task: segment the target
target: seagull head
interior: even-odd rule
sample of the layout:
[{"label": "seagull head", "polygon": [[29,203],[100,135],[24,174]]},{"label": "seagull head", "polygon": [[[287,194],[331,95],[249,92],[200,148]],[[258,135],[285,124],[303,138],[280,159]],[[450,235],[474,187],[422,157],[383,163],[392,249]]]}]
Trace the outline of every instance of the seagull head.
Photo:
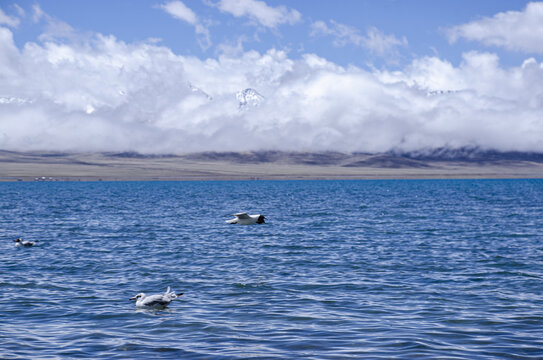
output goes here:
[{"label": "seagull head", "polygon": [[145,297],[145,293],[138,293],[137,295],[129,299],[130,300],[136,300],[136,301],[140,299]]},{"label": "seagull head", "polygon": [[22,239],[18,238],[14,240],[14,242],[19,243],[22,241],[20,240]]}]

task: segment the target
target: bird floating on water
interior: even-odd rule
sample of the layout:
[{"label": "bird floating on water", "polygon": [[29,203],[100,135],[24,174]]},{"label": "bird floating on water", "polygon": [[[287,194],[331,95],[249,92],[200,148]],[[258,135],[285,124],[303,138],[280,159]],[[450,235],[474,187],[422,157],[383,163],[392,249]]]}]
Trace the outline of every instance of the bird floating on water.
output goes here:
[{"label": "bird floating on water", "polygon": [[148,296],[144,293],[139,293],[134,297],[129,300],[136,300],[136,307],[140,308],[155,309],[162,309],[166,307],[175,299],[185,293],[176,294],[172,290],[171,292],[169,286],[164,294],[157,294]]},{"label": "bird floating on water", "polygon": [[225,221],[228,222],[226,223],[233,224],[250,225],[255,223],[260,224],[265,223],[265,216],[260,214],[250,215],[244,212],[242,213],[231,214],[236,218]]},{"label": "bird floating on water", "polygon": [[16,246],[23,247],[31,247],[35,245],[35,242],[31,241],[23,241],[19,238],[18,238],[13,241],[16,243]]}]

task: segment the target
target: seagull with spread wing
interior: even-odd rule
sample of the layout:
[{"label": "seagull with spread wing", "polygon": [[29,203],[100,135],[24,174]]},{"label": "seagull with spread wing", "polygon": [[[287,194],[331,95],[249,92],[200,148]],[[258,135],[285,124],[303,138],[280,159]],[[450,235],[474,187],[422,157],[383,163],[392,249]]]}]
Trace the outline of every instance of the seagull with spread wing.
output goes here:
[{"label": "seagull with spread wing", "polygon": [[228,222],[226,223],[233,224],[250,225],[255,223],[260,224],[265,223],[265,216],[260,214],[250,215],[245,212],[241,213],[232,214],[236,218],[225,221]]}]

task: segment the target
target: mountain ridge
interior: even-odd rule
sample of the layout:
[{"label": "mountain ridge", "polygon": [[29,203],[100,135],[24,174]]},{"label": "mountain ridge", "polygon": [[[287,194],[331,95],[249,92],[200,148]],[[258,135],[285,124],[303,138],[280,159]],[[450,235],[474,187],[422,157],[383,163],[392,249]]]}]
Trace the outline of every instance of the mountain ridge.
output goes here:
[{"label": "mountain ridge", "polygon": [[0,150],[0,181],[97,181],[101,180],[112,181],[229,180],[267,179],[271,180],[306,179],[419,179],[480,178],[543,178],[543,154],[514,152],[501,154],[495,153],[455,156],[441,152],[439,156],[428,152],[423,155],[383,153],[378,154],[331,152],[250,151],[244,152],[205,152],[182,154],[142,154],[135,152],[117,152],[83,153],[51,151],[37,152],[21,152]]},{"label": "mountain ridge", "polygon": [[106,158],[127,159],[181,159],[191,161],[214,162],[227,162],[243,164],[275,163],[325,166],[329,165],[354,167],[358,166],[381,167],[429,167],[431,163],[450,162],[480,164],[526,162],[543,163],[543,153],[510,151],[505,152],[467,149],[434,149],[425,151],[411,152],[389,152],[375,153],[327,151],[288,151],[272,150],[242,151],[238,152],[228,151],[208,151],[184,153],[150,154],[133,151],[109,152],[78,152],[56,151],[31,151],[25,152],[9,150],[0,150],[0,162],[13,161],[17,159],[58,159],[74,157],[80,154],[98,154]]}]

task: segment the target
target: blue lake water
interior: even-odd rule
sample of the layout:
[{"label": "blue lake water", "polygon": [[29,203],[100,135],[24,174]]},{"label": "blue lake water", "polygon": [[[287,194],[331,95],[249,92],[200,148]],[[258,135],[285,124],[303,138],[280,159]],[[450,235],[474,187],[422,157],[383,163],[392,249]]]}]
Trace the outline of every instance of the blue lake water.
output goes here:
[{"label": "blue lake water", "polygon": [[[350,358],[543,359],[543,180],[419,180],[409,181],[94,182],[0,183],[0,359],[144,358],[193,359],[345,359]],[[129,298],[140,292],[161,293],[168,287],[185,294],[163,311],[138,310]],[[247,226],[225,224],[230,214],[242,210],[267,215],[267,224]],[[15,248],[14,238],[39,241],[34,248]]]}]

